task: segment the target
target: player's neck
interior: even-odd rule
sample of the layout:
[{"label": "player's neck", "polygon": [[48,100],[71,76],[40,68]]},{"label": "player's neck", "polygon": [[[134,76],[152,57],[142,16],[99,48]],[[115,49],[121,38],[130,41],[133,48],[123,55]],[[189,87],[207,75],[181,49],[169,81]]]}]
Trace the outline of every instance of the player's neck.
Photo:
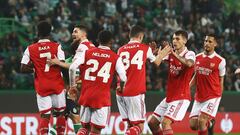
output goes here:
[{"label": "player's neck", "polygon": [[185,49],[185,45],[184,47],[182,47],[176,50],[177,55],[178,54],[182,53]]},{"label": "player's neck", "polygon": [[143,41],[139,38],[137,37],[134,37],[130,38],[130,41],[137,41],[141,43]]},{"label": "player's neck", "polygon": [[205,51],[204,52],[205,55],[210,55],[214,53],[214,50],[209,52]]},{"label": "player's neck", "polygon": [[50,41],[50,36],[39,36],[39,40],[44,39],[49,39]]},{"label": "player's neck", "polygon": [[80,43],[84,41],[89,40],[85,37],[81,38],[81,39]]}]

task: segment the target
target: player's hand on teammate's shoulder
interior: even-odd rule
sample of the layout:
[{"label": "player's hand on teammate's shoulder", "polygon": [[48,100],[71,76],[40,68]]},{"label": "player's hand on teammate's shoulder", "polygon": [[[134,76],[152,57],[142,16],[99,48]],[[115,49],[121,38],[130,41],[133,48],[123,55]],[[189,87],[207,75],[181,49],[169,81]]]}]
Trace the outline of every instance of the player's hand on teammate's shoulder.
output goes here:
[{"label": "player's hand on teammate's shoulder", "polygon": [[60,61],[57,57],[58,56],[54,56],[54,58],[52,59],[47,59],[47,63],[50,65],[59,65]]}]

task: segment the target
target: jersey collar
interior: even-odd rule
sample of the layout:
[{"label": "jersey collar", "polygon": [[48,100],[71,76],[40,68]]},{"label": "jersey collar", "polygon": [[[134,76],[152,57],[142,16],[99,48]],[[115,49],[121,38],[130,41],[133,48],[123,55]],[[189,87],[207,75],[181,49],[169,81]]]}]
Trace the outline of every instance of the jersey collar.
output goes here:
[{"label": "jersey collar", "polygon": [[82,40],[80,44],[82,44],[84,42],[88,42],[90,40],[87,39],[83,39],[85,40]]},{"label": "jersey collar", "polygon": [[105,50],[109,50],[111,49],[107,46],[105,46],[99,45],[98,48],[105,49]]},{"label": "jersey collar", "polygon": [[135,40],[131,40],[127,43],[141,43],[139,41]]},{"label": "jersey collar", "polygon": [[50,42],[50,40],[48,39],[41,39],[37,41],[40,43],[41,42]]},{"label": "jersey collar", "polygon": [[207,55],[204,53],[203,52],[203,57],[206,57],[213,58],[216,54],[215,50],[211,55]]},{"label": "jersey collar", "polygon": [[182,57],[183,57],[183,56],[188,50],[186,46],[185,49],[178,55]]}]

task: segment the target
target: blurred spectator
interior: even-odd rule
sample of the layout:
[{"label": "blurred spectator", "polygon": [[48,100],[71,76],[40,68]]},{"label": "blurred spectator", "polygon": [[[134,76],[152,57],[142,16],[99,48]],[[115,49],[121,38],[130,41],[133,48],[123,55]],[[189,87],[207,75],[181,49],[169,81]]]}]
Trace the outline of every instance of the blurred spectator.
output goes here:
[{"label": "blurred spectator", "polygon": [[234,83],[235,89],[236,91],[240,92],[240,76],[239,72],[236,76],[236,79]]},{"label": "blurred spectator", "polygon": [[[97,43],[96,36],[100,30],[105,29],[112,31],[115,37],[113,49],[116,51],[123,44],[127,43],[129,28],[134,24],[138,24],[146,28],[145,42],[152,40],[159,41],[162,37],[170,41],[172,33],[178,29],[184,29],[188,31],[189,35],[189,40],[188,47],[197,53],[201,52],[203,44],[202,41],[203,36],[207,33],[213,32],[220,36],[217,52],[224,56],[227,61],[227,72],[225,80],[228,85],[225,86],[225,90],[233,90],[237,88],[233,83],[237,79],[233,73],[236,68],[240,66],[239,56],[240,46],[240,13],[239,15],[240,8],[232,9],[228,9],[230,4],[235,6],[235,1],[213,0],[184,0],[111,0],[10,0],[6,1],[0,1],[1,17],[11,17],[20,23],[29,30],[29,33],[34,33],[35,25],[38,20],[47,19],[53,23],[54,29],[53,38],[58,41],[64,44],[68,44],[68,41],[71,35],[72,27],[76,24],[82,23],[87,25],[90,29],[89,33],[89,37],[92,42]],[[9,84],[4,85],[10,88],[17,87],[18,84],[15,84],[14,77],[27,79],[27,77],[17,72],[16,67],[5,65],[11,62],[11,55],[15,56],[14,60],[18,61],[21,54],[27,45],[22,43],[28,39],[32,40],[32,37],[27,37],[19,32],[13,32],[0,36],[1,43],[0,48],[0,56],[5,60],[1,65],[9,68],[2,68],[1,74],[1,79],[6,80]],[[167,65],[162,65],[159,69],[151,66],[147,66],[148,74],[147,78],[148,88],[162,90],[165,85],[166,76],[164,72]],[[26,88],[28,88],[30,83],[22,81],[18,83],[26,83]],[[13,77],[8,77],[10,72]],[[16,71],[15,75],[10,71]],[[69,48],[64,48],[66,52]]]}]

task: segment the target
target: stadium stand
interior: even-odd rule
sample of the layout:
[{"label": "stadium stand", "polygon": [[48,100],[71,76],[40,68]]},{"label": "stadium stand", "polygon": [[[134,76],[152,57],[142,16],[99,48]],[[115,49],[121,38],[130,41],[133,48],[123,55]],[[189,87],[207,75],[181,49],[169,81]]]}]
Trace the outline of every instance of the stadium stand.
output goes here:
[{"label": "stadium stand", "polygon": [[[201,51],[203,38],[204,34],[210,32],[215,33],[221,37],[219,43],[218,52],[227,59],[227,71],[225,79],[225,90],[239,91],[239,76],[234,76],[234,70],[240,66],[239,52],[240,50],[240,5],[238,1],[224,0],[195,0],[193,3],[192,0],[103,0],[9,0],[0,2],[1,13],[0,14],[0,89],[33,89],[32,75],[24,75],[19,72],[20,61],[23,51],[28,44],[35,41],[35,27],[38,20],[47,19],[52,22],[54,26],[53,39],[61,43],[68,53],[68,45],[70,44],[71,32],[74,25],[79,23],[86,24],[90,27],[89,38],[96,44],[96,35],[100,30],[105,29],[112,31],[115,35],[114,50],[118,49],[120,45],[125,44],[128,38],[128,31],[130,26],[134,24],[138,24],[146,28],[146,32],[145,43],[154,40],[159,43],[161,39],[166,39],[171,40],[170,36],[175,30],[182,29],[186,29],[189,34],[189,38],[188,47],[197,53]],[[166,76],[166,65],[162,65],[159,69],[150,64],[147,68],[147,90],[164,91]]]}]

